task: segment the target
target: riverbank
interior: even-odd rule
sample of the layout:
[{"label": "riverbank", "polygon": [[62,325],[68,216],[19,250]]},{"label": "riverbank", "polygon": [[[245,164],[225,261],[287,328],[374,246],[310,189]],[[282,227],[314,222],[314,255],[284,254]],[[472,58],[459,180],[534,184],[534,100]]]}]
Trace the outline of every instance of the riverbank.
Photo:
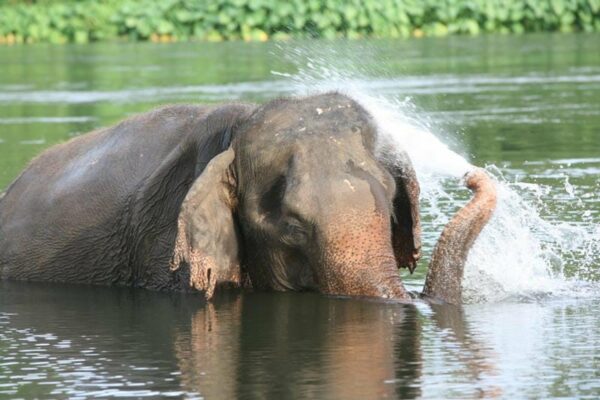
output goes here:
[{"label": "riverbank", "polygon": [[441,3],[436,0],[367,0],[363,1],[317,0],[266,1],[262,0],[215,0],[208,2],[193,0],[166,0],[158,2],[150,0],[108,0],[96,1],[48,0],[43,2],[25,3],[14,0],[0,0],[0,44],[8,45],[26,43],[82,43],[104,41],[152,41],[156,42],[241,40],[250,41],[283,40],[290,38],[399,38],[461,34],[547,32],[600,32],[600,0],[518,0],[451,0]]}]

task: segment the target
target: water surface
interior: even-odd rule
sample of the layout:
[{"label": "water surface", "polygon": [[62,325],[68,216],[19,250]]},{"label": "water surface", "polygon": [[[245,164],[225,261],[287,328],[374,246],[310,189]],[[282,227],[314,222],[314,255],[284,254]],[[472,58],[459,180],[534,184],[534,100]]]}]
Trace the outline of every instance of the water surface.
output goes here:
[{"label": "water surface", "polygon": [[[600,237],[600,37],[592,35],[533,35],[518,37],[458,38],[298,45],[315,50],[316,70],[328,63],[336,71],[361,67],[361,85],[372,93],[406,99],[410,112],[446,143],[477,165],[486,165],[518,199],[507,203],[502,215],[532,214],[537,218],[498,220],[497,225],[514,225],[515,240],[504,239],[499,250],[491,242],[476,250],[477,260],[506,258],[506,275],[516,289],[499,301],[467,305],[460,309],[422,304],[402,305],[354,299],[331,298],[315,294],[246,293],[221,295],[214,304],[206,304],[200,296],[156,293],[141,290],[0,282],[0,397],[167,396],[221,398],[349,398],[600,397],[600,305],[598,244]],[[179,102],[263,101],[296,92],[295,82],[281,76],[298,72],[297,56],[287,56],[295,44],[212,44],[189,43],[168,45],[140,44],[0,47],[0,189],[10,183],[31,158],[47,147],[161,104]],[[431,191],[423,200],[425,259],[416,274],[404,279],[416,291],[422,285],[426,263],[443,223],[468,195],[449,181],[442,192]],[[541,290],[533,283],[542,273],[553,283],[566,282],[561,291]],[[521,259],[536,235],[534,260]],[[482,278],[481,291],[502,291]],[[490,266],[483,261],[476,266],[484,270]],[[542,259],[541,273],[534,263]]]}]

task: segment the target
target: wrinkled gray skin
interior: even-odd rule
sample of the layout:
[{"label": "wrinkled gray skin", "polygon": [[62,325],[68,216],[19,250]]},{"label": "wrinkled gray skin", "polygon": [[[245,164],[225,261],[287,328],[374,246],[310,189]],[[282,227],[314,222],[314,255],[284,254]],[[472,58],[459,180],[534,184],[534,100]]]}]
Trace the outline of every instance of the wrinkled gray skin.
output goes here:
[{"label": "wrinkled gray skin", "polygon": [[[275,290],[313,290],[328,294],[367,296],[409,300],[397,270],[403,266],[413,270],[420,255],[419,186],[409,160],[403,153],[394,165],[384,162],[376,154],[377,130],[369,114],[359,104],[344,95],[330,93],[306,98],[277,100],[262,106],[235,104],[212,107],[181,105],[165,107],[126,120],[114,127],[93,132],[47,150],[34,160],[0,198],[0,272],[3,279],[125,285],[161,290],[203,290],[209,299],[217,286],[242,286]],[[437,261],[427,278],[425,295],[454,303],[460,302],[461,270],[471,245],[487,221],[495,205],[495,192],[486,175],[479,171],[466,179],[477,195],[446,228],[436,252]]]}]

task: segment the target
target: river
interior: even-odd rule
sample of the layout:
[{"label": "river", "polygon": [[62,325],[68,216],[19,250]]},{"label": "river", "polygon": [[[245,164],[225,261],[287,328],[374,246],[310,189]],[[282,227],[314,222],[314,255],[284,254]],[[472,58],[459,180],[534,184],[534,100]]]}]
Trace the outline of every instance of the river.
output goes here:
[{"label": "river", "polygon": [[185,102],[266,101],[275,97],[331,89],[350,90],[353,95],[372,99],[371,109],[391,112],[393,118],[380,123],[410,149],[423,189],[424,257],[415,275],[402,275],[410,289],[420,290],[430,254],[444,223],[469,196],[448,172],[457,158],[486,168],[499,182],[501,199],[498,211],[472,252],[466,271],[467,304],[460,308],[424,304],[404,305],[360,299],[336,298],[307,293],[222,293],[209,305],[199,295],[158,293],[143,290],[34,283],[0,282],[0,398],[65,397],[314,398],[593,398],[600,397],[600,113],[600,35],[544,35],[460,37],[390,41],[251,43],[112,44],[0,47],[0,188],[6,187],[35,155],[49,146],[161,104]]}]

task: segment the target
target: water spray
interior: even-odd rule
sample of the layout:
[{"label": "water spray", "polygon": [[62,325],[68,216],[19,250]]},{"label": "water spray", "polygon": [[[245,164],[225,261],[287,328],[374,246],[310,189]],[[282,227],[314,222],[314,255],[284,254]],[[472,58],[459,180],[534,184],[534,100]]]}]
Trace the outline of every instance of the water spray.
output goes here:
[{"label": "water spray", "polygon": [[[467,302],[487,302],[515,298],[596,293],[596,289],[590,289],[591,284],[575,277],[567,278],[564,272],[564,259],[569,251],[583,252],[592,264],[600,255],[599,240],[594,240],[594,233],[582,227],[577,228],[564,223],[550,223],[541,218],[537,209],[519,194],[518,182],[508,182],[500,168],[491,165],[484,168],[495,181],[498,194],[497,209],[470,251],[463,281],[463,300]],[[369,111],[378,126],[380,147],[402,149],[411,157],[421,188],[421,211],[431,219],[424,229],[424,258],[426,261],[442,228],[466,200],[466,193],[457,189],[464,186],[464,177],[476,167],[445,144],[434,134],[435,126],[416,109],[409,97],[377,94],[377,85],[373,85],[360,60],[346,57],[331,56],[331,48],[315,56],[314,50],[301,49],[284,50],[284,54],[299,70],[294,74],[273,72],[289,81],[298,95],[329,91],[339,91],[353,98]],[[561,246],[565,230],[579,239],[580,244],[566,251]],[[334,66],[341,59],[345,60],[343,66]],[[530,184],[537,190],[541,186]],[[431,234],[426,231],[438,231]]]}]

